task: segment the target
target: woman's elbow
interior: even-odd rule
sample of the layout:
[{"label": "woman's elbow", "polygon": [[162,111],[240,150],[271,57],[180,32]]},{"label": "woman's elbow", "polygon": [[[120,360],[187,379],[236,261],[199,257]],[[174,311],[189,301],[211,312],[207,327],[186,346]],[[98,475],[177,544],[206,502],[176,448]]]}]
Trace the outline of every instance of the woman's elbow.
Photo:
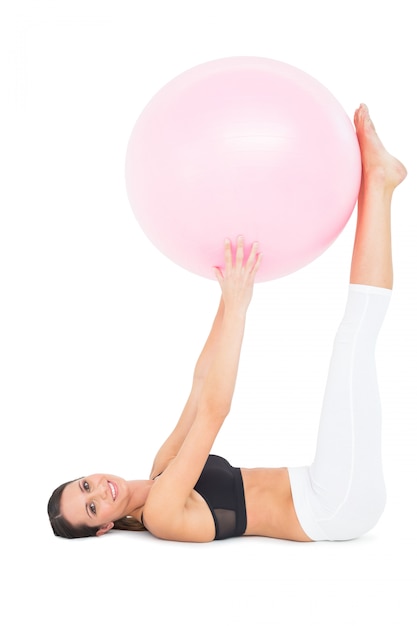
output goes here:
[{"label": "woman's elbow", "polygon": [[211,422],[217,422],[221,424],[226,418],[230,412],[231,408],[231,402],[215,398],[201,403],[199,412],[203,415]]}]

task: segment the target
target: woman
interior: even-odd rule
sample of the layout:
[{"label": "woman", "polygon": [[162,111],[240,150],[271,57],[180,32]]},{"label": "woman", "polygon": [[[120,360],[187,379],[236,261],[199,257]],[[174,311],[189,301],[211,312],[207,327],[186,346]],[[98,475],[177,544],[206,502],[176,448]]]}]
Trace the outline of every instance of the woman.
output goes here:
[{"label": "woman", "polygon": [[210,454],[213,443],[229,411],[235,385],[247,311],[252,295],[255,276],[261,262],[257,243],[253,244],[248,260],[244,261],[242,237],[238,239],[234,253],[230,240],[225,243],[225,268],[215,270],[222,294],[218,311],[209,336],[195,367],[191,393],[176,427],[157,453],[149,480],[126,481],[120,477],[97,474],[62,485],[51,495],[48,510],[54,533],[68,538],[104,534],[113,528],[139,530],[145,528],[157,537],[170,540],[200,542],[242,535],[258,535],[298,541],[343,540],[354,538],[370,530],[376,523],[384,509],[385,493],[381,462],[381,419],[374,358],[375,343],[390,299],[393,279],[391,248],[390,213],[393,190],[407,176],[404,166],[386,151],[376,133],[365,104],[355,112],[355,124],[362,157],[362,180],[358,203],[358,217],[346,311],[336,336],[322,411],[315,459],[311,467],[264,469],[239,469],[231,467],[225,459]]}]

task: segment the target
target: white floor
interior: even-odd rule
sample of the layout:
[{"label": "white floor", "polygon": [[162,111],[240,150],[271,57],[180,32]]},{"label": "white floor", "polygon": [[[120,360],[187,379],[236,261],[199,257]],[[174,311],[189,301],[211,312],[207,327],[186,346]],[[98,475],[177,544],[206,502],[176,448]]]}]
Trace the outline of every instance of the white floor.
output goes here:
[{"label": "white floor", "polygon": [[[1,86],[0,287],[1,449],[2,567],[4,575],[0,608],[10,626],[30,622],[56,624],[168,623],[234,625],[415,625],[417,614],[415,598],[417,437],[416,416],[416,197],[414,144],[416,100],[414,83],[416,46],[410,2],[399,0],[395,3],[355,0],[337,3],[323,0],[265,1],[89,1],[65,3],[42,1],[3,3],[0,12],[0,49],[5,72]],[[147,241],[133,216],[124,187],[124,160],[127,141],[135,120],[152,95],[172,77],[198,63],[225,56],[269,56],[300,67],[326,84],[350,114],[361,101],[367,102],[384,143],[409,167],[409,177],[395,195],[393,218],[395,291],[378,346],[378,365],[384,414],[383,449],[389,504],[375,531],[355,542],[305,545],[260,538],[240,538],[202,546],[157,541],[148,534],[112,533],[100,539],[65,541],[51,535],[45,507],[52,489],[61,482],[96,471],[107,471],[130,478],[147,478],[153,455],[179,415],[188,391],[192,369],[217,305],[218,286],[174,266]],[[354,217],[331,248],[311,265],[281,280],[257,285],[251,307],[234,407],[213,449],[238,466],[303,464],[311,462],[333,334],[343,310],[354,229]]]}]

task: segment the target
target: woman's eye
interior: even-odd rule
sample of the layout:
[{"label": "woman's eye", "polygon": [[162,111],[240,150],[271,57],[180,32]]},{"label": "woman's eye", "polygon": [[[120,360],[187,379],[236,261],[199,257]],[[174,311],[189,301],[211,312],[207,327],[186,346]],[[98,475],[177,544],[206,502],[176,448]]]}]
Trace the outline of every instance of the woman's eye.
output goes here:
[{"label": "woman's eye", "polygon": [[96,513],[96,507],[94,503],[90,503],[89,507],[91,511],[95,516]]},{"label": "woman's eye", "polygon": [[83,488],[85,491],[89,491],[89,483],[86,481],[84,481],[83,484]]}]

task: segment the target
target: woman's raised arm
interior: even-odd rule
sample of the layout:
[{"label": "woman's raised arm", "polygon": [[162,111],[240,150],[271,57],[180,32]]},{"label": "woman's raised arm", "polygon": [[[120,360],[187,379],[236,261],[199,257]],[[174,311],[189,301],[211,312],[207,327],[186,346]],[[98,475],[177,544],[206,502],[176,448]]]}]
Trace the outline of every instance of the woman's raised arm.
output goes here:
[{"label": "woman's raised arm", "polygon": [[151,471],[150,477],[154,478],[164,470],[170,460],[176,456],[195,419],[198,405],[205,378],[212,362],[217,346],[220,334],[224,311],[223,297],[221,297],[219,305],[211,330],[196,364],[194,371],[191,391],[178,421],[172,432],[168,437],[156,454]]},{"label": "woman's raised arm", "polygon": [[215,352],[204,380],[196,407],[196,415],[178,452],[150,492],[144,511],[146,522],[151,532],[162,537],[180,540],[198,540],[198,528],[189,528],[185,521],[184,511],[186,503],[201,473],[215,439],[230,409],[236,381],[247,311],[252,295],[255,276],[261,261],[257,244],[253,245],[246,263],[244,263],[244,239],[239,237],[234,260],[230,241],[225,242],[225,269],[216,268],[216,275],[222,290],[224,309]]},{"label": "woman's raised arm", "polygon": [[[218,268],[214,268],[222,290],[219,306],[211,330],[195,366],[191,391],[176,426],[156,454],[150,475],[153,478],[163,472],[167,465],[177,454],[195,419],[206,377],[209,371],[218,348],[224,316],[225,306],[224,297],[226,297],[229,308],[235,305],[236,293],[232,294],[231,281],[231,272],[233,268],[233,262],[231,244],[230,240],[225,241],[225,264],[224,273]],[[253,291],[253,281],[249,272],[249,280],[245,287],[242,303],[245,313]],[[243,239],[239,238],[236,253],[236,261],[239,267],[240,274],[243,264]],[[253,260],[255,264],[252,269],[255,275],[260,263],[260,257],[257,253],[257,244],[254,245],[252,259],[248,259],[248,265]],[[237,287],[236,283],[232,289],[236,292]]]}]

